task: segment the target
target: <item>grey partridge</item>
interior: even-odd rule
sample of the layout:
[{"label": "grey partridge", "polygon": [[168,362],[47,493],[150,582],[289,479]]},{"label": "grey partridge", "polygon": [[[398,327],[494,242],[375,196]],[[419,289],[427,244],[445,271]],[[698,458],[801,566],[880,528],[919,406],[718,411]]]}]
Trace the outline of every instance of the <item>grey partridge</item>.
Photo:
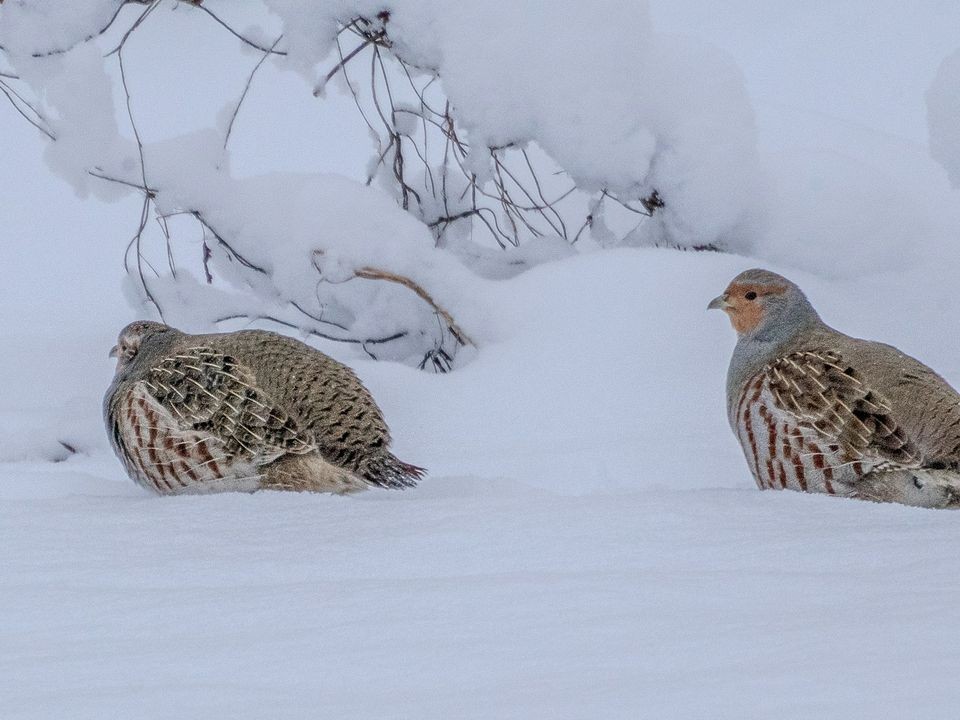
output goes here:
[{"label": "grey partridge", "polygon": [[111,355],[117,357],[116,375],[104,398],[104,415],[110,442],[132,480],[160,494],[199,493],[266,489],[346,493],[372,487],[401,488],[414,486],[425,470],[398,460],[389,450],[390,435],[381,410],[351,369],[301,342],[272,332],[255,330],[220,334],[190,335],[158,322],[137,321],[124,328]]},{"label": "grey partridge", "polygon": [[750,269],[738,275],[708,307],[725,310],[739,336],[726,377],[728,420],[740,443],[753,476],[761,489],[793,489],[928,507],[957,507],[960,503],[960,395],[933,370],[890,345],[850,337],[825,324],[799,287],[782,276],[762,269]]}]

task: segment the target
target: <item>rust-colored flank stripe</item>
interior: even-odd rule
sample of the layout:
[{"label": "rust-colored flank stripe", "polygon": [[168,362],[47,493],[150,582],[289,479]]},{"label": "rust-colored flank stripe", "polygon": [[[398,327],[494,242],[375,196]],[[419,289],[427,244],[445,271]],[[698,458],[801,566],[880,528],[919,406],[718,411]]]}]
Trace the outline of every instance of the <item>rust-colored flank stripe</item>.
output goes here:
[{"label": "rust-colored flank stripe", "polygon": [[825,480],[828,481],[832,480],[834,476],[833,467],[829,464],[825,464],[823,470]]},{"label": "rust-colored flank stripe", "polygon": [[836,494],[831,482],[833,478],[833,468],[825,462],[823,451],[821,447],[815,444],[811,444],[811,448],[813,452],[813,461],[815,468],[822,471],[826,493]]},{"label": "rust-colored flank stripe", "polygon": [[798,453],[792,455],[792,459],[798,483],[802,491],[806,492],[808,489],[806,481],[802,456],[805,449],[805,445],[802,435],[797,439],[799,440]]},{"label": "rust-colored flank stripe", "polygon": [[[180,461],[180,465],[182,466],[184,473],[193,483],[199,482],[199,477],[193,469],[191,468],[189,463],[184,461]],[[185,488],[187,484],[181,481],[181,486],[182,484]]]},{"label": "rust-colored flank stripe", "polygon": [[743,416],[744,425],[751,451],[751,460],[754,468],[754,472],[759,484],[760,480],[759,465],[759,460],[755,434],[753,428],[751,413],[751,409],[749,406],[744,409]]},{"label": "rust-colored flank stripe", "polygon": [[780,430],[781,448],[784,462],[788,464],[785,466],[781,462],[782,478],[782,482],[785,486],[790,483],[786,475],[786,467],[795,467],[794,456],[791,444],[789,428],[786,423],[782,423]]},{"label": "rust-colored flank stripe", "polygon": [[813,460],[814,467],[818,470],[822,470],[824,468],[825,464],[822,451],[815,443],[811,443],[812,456]]},{"label": "rust-colored flank stripe", "polygon": [[761,489],[765,487],[760,465],[760,460],[753,423],[752,412],[762,393],[763,376],[759,376],[745,387],[737,407],[737,417],[742,418],[743,428],[749,444],[751,456],[747,461],[752,464],[753,473],[758,485]]},{"label": "rust-colored flank stripe", "polygon": [[206,441],[201,441],[196,446],[196,451],[200,457],[201,462],[204,466],[209,467],[214,477],[221,477],[221,470],[209,450]]},{"label": "rust-colored flank stripe", "polygon": [[173,479],[182,487],[187,487],[186,481],[185,483],[181,475],[193,476],[194,474],[187,463],[179,459],[173,459],[169,465]]},{"label": "rust-colored flank stripe", "polygon": [[[768,455],[767,466],[770,488],[774,487],[778,479],[774,469],[773,459],[778,458],[777,449],[777,440],[778,436],[775,422],[764,404],[760,404],[759,411],[761,418],[765,421],[768,435]],[[780,479],[782,487],[785,487],[785,479],[781,473]]]},{"label": "rust-colored flank stripe", "polygon": [[782,489],[787,489],[787,479],[785,469],[783,463],[778,459],[777,463],[777,467],[780,484]]}]

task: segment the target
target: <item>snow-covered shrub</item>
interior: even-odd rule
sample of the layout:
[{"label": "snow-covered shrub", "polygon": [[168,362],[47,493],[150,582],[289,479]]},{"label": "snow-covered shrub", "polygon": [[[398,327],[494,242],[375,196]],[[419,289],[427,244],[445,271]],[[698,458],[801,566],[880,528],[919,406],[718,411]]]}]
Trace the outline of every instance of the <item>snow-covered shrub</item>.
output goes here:
[{"label": "snow-covered shrub", "polygon": [[[432,0],[264,0],[265,7],[245,6],[246,28],[228,14],[237,7],[207,0],[8,0],[0,6],[0,89],[16,109],[50,139],[46,160],[82,194],[142,193],[141,214],[127,254],[130,300],[176,324],[198,329],[265,320],[356,345],[372,356],[402,359],[441,370],[452,368],[459,349],[483,341],[482,328],[469,328],[471,288],[573,252],[625,244],[745,250],[750,241],[743,221],[758,191],[753,118],[739,72],[720,52],[690,40],[655,33],[646,3],[610,0],[545,6],[532,0],[457,4]],[[297,71],[321,101],[335,91],[353,98],[357,122],[366,124],[373,148],[364,183],[332,175],[279,173],[244,179],[231,174],[229,136],[256,74],[265,61]],[[133,71],[125,52],[132,38],[173,12],[194,14],[259,56],[242,94],[209,120],[207,130],[144,142],[131,92]]]}]

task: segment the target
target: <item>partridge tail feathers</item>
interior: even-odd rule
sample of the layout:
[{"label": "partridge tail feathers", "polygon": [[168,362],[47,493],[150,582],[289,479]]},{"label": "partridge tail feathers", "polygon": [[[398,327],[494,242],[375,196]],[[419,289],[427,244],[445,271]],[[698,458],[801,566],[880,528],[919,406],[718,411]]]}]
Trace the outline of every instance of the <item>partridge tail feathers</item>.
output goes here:
[{"label": "partridge tail feathers", "polygon": [[960,472],[953,469],[922,468],[918,469],[902,469],[880,470],[872,472],[863,477],[855,486],[854,493],[858,498],[880,502],[892,502],[921,507],[960,509]]},{"label": "partridge tail feathers", "polygon": [[361,471],[362,478],[370,484],[379,487],[391,489],[403,489],[413,487],[426,475],[426,469],[402,461],[390,453],[378,457],[365,464]]}]

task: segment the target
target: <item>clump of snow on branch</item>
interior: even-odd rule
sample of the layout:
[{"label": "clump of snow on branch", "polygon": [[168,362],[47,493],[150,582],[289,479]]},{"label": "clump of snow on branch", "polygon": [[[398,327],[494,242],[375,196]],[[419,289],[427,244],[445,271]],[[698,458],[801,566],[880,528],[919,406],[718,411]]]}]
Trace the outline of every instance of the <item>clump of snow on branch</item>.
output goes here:
[{"label": "clump of snow on branch", "polygon": [[[689,245],[717,243],[743,250],[743,239],[733,237],[757,189],[755,138],[752,112],[739,71],[724,53],[691,39],[658,34],[653,30],[646,2],[624,4],[615,0],[567,5],[562,12],[543,13],[537,4],[504,2],[460,4],[455,9],[440,0],[403,0],[391,3],[388,15],[377,2],[335,3],[330,9],[344,22],[356,17],[379,18],[395,54],[411,66],[436,75],[471,148],[477,148],[472,168],[479,173],[493,173],[486,149],[538,144],[582,190],[603,190],[634,201],[656,190],[666,205],[643,239]],[[283,21],[284,33],[296,33],[317,14],[316,6],[285,0],[266,2]],[[297,45],[287,57],[299,66],[321,68],[331,48],[319,43]]]},{"label": "clump of snow on branch", "polygon": [[5,51],[15,56],[49,57],[64,53],[79,44],[96,36],[109,25],[123,3],[119,0],[72,0],[66,3],[59,0],[6,0],[0,11],[0,41]]},{"label": "clump of snow on branch", "polygon": [[[194,288],[169,305],[171,322],[197,328],[231,319],[269,317],[328,338],[356,338],[365,351],[377,357],[404,357],[415,354],[425,341],[421,335],[435,333],[437,322],[424,317],[424,304],[410,289],[371,281],[365,268],[386,268],[449,301],[451,312],[470,317],[471,284],[482,282],[452,255],[435,247],[428,229],[378,191],[337,175],[280,173],[243,179],[233,178],[216,164],[218,135],[211,131],[144,148],[157,211],[168,220],[187,213],[202,224],[207,272],[228,282],[234,293],[217,292],[218,302],[207,287],[189,279]],[[183,282],[168,283],[146,280],[158,293],[180,292]],[[190,163],[192,173],[182,173],[183,163]]]},{"label": "clump of snow on branch", "polygon": [[[0,77],[9,99],[33,118],[44,133],[53,141],[47,146],[46,159],[52,169],[70,182],[78,194],[85,195],[94,187],[106,200],[117,195],[115,189],[90,183],[89,170],[103,162],[128,156],[133,148],[121,135],[114,115],[113,84],[106,71],[102,49],[90,41],[111,24],[122,4],[116,0],[86,0],[64,3],[48,0],[28,2],[14,0],[0,5],[0,46],[17,77]],[[30,88],[37,101],[32,105],[8,83],[17,78]]]},{"label": "clump of snow on branch", "polygon": [[[263,23],[279,25],[279,32],[232,27],[202,2],[128,0],[24,3],[9,0],[0,6],[0,44],[6,65],[0,87],[17,109],[50,139],[47,162],[81,194],[141,193],[142,211],[128,249],[129,297],[146,312],[197,330],[263,321],[356,346],[368,354],[446,371],[470,353],[459,352],[484,339],[483,310],[470,304],[480,285],[572,253],[619,245],[662,245],[691,249],[747,250],[752,240],[748,221],[759,191],[753,116],[738,69],[721,52],[692,40],[656,33],[646,4],[603,0],[544,14],[538,4],[497,2],[450,6],[437,0],[398,0],[387,7],[368,0],[267,0]],[[320,173],[239,179],[230,173],[230,132],[258,68],[266,61],[300,72],[321,103],[332,90],[350,95],[374,145],[365,184]],[[124,58],[125,43],[146,23],[158,23],[171,11],[212,17],[247,50],[260,56],[242,95],[209,120],[209,129],[152,143],[142,140]]]},{"label": "clump of snow on branch", "polygon": [[108,200],[117,196],[117,189],[98,181],[89,172],[106,164],[119,164],[131,169],[135,167],[135,144],[120,135],[114,112],[112,82],[105,70],[101,51],[92,43],[81,43],[64,52],[41,58],[19,57],[14,66],[22,79],[30,84],[42,99],[46,124],[55,140],[47,145],[45,158],[51,168],[70,183],[76,192],[83,197],[93,190],[101,197]]}]

